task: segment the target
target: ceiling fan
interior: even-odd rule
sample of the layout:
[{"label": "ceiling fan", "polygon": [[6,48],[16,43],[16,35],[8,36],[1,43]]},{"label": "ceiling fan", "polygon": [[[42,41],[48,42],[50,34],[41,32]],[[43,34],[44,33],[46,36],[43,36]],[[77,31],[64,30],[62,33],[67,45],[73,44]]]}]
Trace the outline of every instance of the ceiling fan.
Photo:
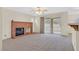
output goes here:
[{"label": "ceiling fan", "polygon": [[32,10],[36,13],[35,14],[39,15],[43,15],[47,10],[46,8],[42,7],[37,7]]}]

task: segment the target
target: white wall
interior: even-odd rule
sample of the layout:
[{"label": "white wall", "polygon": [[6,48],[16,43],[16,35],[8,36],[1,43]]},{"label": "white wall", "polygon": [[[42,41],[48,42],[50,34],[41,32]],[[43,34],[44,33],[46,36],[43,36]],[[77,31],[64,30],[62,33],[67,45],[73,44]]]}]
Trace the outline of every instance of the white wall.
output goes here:
[{"label": "white wall", "polygon": [[2,11],[0,7],[0,50],[2,50]]},{"label": "white wall", "polygon": [[3,8],[2,11],[3,15],[2,13],[3,19],[3,39],[11,38],[11,20],[18,21],[29,22],[33,21],[31,19],[33,18],[29,15],[17,12],[13,11]]},{"label": "white wall", "polygon": [[34,17],[32,21],[33,21],[33,32],[40,33],[40,17],[36,16],[38,17]]},{"label": "white wall", "polygon": [[61,14],[61,26],[60,24],[61,30],[61,34],[64,35],[68,35],[69,34],[69,30],[68,25],[69,27],[68,22],[68,13],[67,12],[63,12],[65,13]]}]

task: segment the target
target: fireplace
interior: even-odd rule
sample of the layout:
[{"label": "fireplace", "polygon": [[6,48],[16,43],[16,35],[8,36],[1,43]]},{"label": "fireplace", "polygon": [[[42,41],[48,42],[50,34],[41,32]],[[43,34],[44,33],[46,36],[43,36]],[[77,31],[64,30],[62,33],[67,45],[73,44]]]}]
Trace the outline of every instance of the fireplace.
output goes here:
[{"label": "fireplace", "polygon": [[11,26],[11,37],[15,39],[18,35],[18,37],[21,35],[25,35],[32,34],[32,26],[33,26],[32,22],[26,22],[14,21],[12,19]]},{"label": "fireplace", "polygon": [[24,33],[24,28],[16,28],[16,36],[23,35]]}]

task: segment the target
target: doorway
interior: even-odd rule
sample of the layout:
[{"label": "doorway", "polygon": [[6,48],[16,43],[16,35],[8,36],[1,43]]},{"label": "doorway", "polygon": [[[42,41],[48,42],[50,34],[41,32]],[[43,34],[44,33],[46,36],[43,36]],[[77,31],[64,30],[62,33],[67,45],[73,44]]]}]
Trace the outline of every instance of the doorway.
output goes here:
[{"label": "doorway", "polygon": [[53,20],[53,33],[57,34],[61,34],[61,22],[60,18],[56,18],[54,19]]},{"label": "doorway", "polygon": [[45,19],[44,22],[44,33],[46,34],[50,34],[51,32],[51,19]]},{"label": "doorway", "polygon": [[50,19],[52,18],[46,19],[44,21],[44,33],[47,34],[53,34],[53,33],[57,34],[61,34],[61,21],[59,17],[58,18],[54,18]]}]

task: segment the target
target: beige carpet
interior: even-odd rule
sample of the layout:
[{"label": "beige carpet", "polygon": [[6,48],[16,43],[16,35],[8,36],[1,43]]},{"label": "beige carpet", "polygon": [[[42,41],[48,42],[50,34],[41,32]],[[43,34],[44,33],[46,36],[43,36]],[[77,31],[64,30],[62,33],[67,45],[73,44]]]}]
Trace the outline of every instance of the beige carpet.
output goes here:
[{"label": "beige carpet", "polygon": [[71,38],[72,37],[68,37],[55,34],[34,34],[32,35],[28,35],[21,37],[20,37],[16,39],[11,39],[3,40],[3,51],[73,51],[74,50],[72,45]]}]

